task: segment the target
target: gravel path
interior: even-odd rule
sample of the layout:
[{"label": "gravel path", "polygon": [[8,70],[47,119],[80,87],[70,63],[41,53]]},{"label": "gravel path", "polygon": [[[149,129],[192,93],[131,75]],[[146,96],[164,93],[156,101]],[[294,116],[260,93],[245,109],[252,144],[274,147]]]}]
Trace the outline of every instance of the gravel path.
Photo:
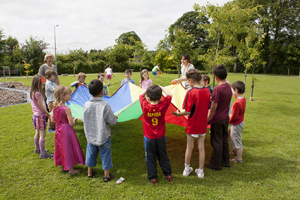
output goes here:
[{"label": "gravel path", "polygon": [[2,82],[4,83],[0,83],[0,107],[19,104],[24,103],[28,103],[30,98],[28,98],[29,90],[30,92],[30,88],[29,86],[25,86],[21,83],[17,82]]}]

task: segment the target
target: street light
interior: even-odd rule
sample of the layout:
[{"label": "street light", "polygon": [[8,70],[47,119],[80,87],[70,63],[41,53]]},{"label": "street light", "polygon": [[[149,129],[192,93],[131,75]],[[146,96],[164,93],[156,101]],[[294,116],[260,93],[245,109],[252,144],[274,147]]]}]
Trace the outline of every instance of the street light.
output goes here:
[{"label": "street light", "polygon": [[54,39],[55,53],[55,63],[57,69],[57,63],[56,50],[56,27],[58,27],[58,25],[55,25],[54,28]]}]

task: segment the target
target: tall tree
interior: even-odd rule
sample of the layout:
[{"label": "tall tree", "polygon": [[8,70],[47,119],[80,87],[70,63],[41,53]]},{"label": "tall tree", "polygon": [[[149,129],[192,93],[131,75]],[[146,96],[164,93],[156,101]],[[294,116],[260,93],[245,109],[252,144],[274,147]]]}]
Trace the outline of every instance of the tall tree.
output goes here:
[{"label": "tall tree", "polygon": [[133,31],[129,31],[131,32],[127,32],[120,35],[116,41],[117,44],[122,44],[120,43],[130,45],[135,45],[135,42],[133,41],[141,41],[140,37]]},{"label": "tall tree", "polygon": [[272,72],[272,66],[276,65],[280,67],[284,63],[278,63],[278,62],[282,56],[280,50],[282,46],[288,46],[290,41],[292,41],[299,36],[300,28],[300,1],[298,0],[235,0],[242,8],[251,8],[261,4],[261,9],[259,9],[259,16],[255,20],[262,24],[264,33],[266,33],[266,37],[264,39],[264,43],[262,55],[263,59],[267,62],[267,64],[264,70],[266,72]]},{"label": "tall tree", "polygon": [[41,64],[42,65],[44,62],[44,54],[43,50],[48,44],[46,43],[42,40],[40,40],[36,37],[30,36],[29,40],[25,40],[24,59],[27,63],[31,64],[32,69],[34,74],[39,72],[38,71]]},{"label": "tall tree", "polygon": [[194,41],[192,42],[193,46],[193,49],[196,49],[200,47],[204,48],[208,48],[209,45],[206,39],[206,37],[208,33],[202,28],[197,27],[203,24],[209,24],[209,21],[207,17],[203,15],[199,17],[199,13],[194,11],[190,11],[183,14],[175,23],[170,26],[168,30],[170,43],[172,44],[174,42],[176,33],[178,29],[180,29],[184,31],[190,35],[194,35]]},{"label": "tall tree", "polygon": [[[253,47],[257,47],[256,43],[261,43],[260,39],[258,39],[262,37],[262,32],[259,26],[256,22],[252,20],[255,15],[257,15],[257,7],[241,9],[235,2],[229,2],[222,7],[209,4],[207,6],[203,6],[195,5],[194,7],[196,11],[200,12],[200,15],[205,15],[212,20],[212,24],[202,24],[203,28],[208,31],[209,37],[213,38],[218,41],[216,47],[211,49],[215,49],[216,56],[215,59],[222,60],[226,60],[219,57],[225,56],[224,58],[228,57],[228,51],[222,51],[222,54],[219,55],[220,43],[222,37],[224,41],[224,49],[229,49],[232,53],[232,60],[236,63],[238,59],[243,58],[242,62],[246,59],[247,63],[251,62],[250,56],[259,56],[259,53],[249,55],[249,51],[259,50]],[[209,52],[208,58],[212,58],[211,57],[212,50],[210,50]],[[200,57],[201,59],[208,60],[201,56]]]}]

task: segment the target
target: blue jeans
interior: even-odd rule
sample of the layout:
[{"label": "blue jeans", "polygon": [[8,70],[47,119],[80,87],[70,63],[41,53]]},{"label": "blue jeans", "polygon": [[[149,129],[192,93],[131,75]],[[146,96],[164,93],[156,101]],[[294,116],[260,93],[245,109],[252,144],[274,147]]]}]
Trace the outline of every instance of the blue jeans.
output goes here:
[{"label": "blue jeans", "polygon": [[95,167],[97,162],[96,160],[98,155],[99,150],[100,152],[100,158],[102,162],[102,166],[103,170],[108,170],[112,168],[113,167],[111,155],[111,141],[110,136],[103,145],[97,146],[93,145],[88,142],[87,143],[86,156],[86,160],[85,162],[88,167]]}]

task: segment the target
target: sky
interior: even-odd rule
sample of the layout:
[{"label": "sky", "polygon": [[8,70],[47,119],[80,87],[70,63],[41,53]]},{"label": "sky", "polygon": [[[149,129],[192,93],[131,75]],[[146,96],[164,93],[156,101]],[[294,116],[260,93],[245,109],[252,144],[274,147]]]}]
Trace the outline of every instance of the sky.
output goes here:
[{"label": "sky", "polygon": [[168,27],[172,24],[185,13],[193,10],[193,6],[195,3],[205,7],[208,3],[221,6],[230,0],[212,0],[208,1],[192,0],[128,0],[53,0],[49,1],[25,0],[0,0],[0,27],[5,39],[9,36],[16,38],[21,45],[32,36],[37,39],[49,44],[46,52],[54,53],[54,35],[56,35],[56,43],[57,53],[67,53],[71,50],[82,49],[86,51],[93,49],[102,50],[108,47],[115,45],[115,40],[123,33],[134,31],[138,35],[149,50],[156,50],[156,47],[160,40],[164,39],[167,32]]}]

